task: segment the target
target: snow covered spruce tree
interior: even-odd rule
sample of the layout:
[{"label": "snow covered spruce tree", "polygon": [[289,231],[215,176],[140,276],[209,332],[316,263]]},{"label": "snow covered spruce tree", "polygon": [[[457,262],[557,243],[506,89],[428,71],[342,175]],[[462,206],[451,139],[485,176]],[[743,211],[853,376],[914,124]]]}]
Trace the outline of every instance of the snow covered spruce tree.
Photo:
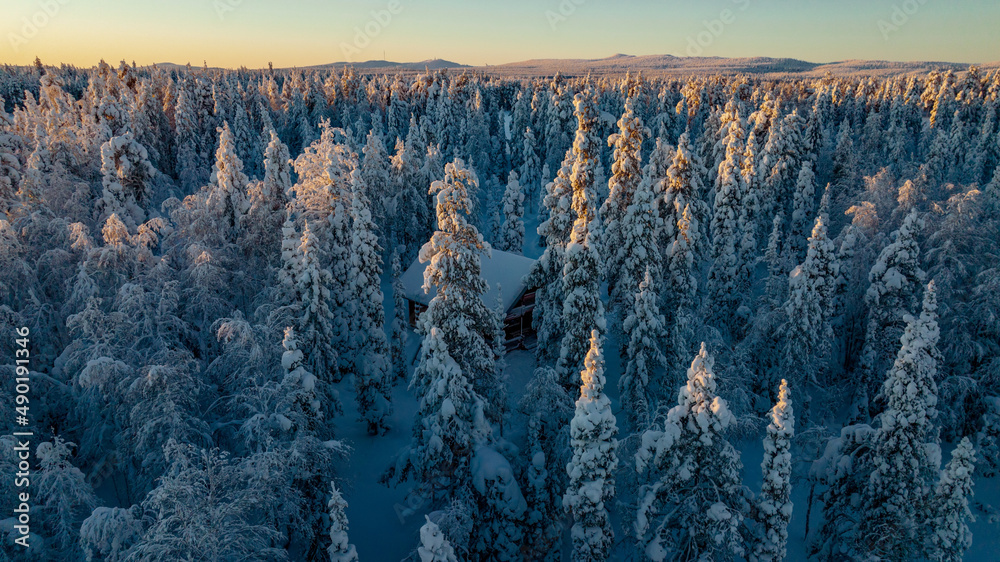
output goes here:
[{"label": "snow covered spruce tree", "polygon": [[418,494],[437,502],[462,494],[468,494],[471,481],[471,460],[476,449],[490,439],[492,431],[484,415],[485,404],[448,350],[443,331],[436,327],[432,327],[423,342],[419,361],[411,381],[411,387],[419,398],[419,408],[416,416],[411,443],[398,456],[382,479],[388,483],[398,483],[412,476],[419,482]]},{"label": "snow covered spruce tree", "polygon": [[[691,210],[692,205],[688,204],[676,226],[674,238],[667,249],[666,260],[666,278],[671,288],[661,299],[666,303],[663,309],[665,320],[664,326],[669,344],[668,351],[671,365],[683,360],[682,356],[688,355],[694,320],[693,315],[697,293],[697,282],[695,264],[697,250],[698,234]],[[675,371],[684,372],[680,367]]]},{"label": "snow covered spruce tree", "polygon": [[476,522],[471,539],[471,557],[486,562],[516,562],[522,560],[521,550],[524,518],[527,506],[514,475],[514,468],[494,447],[482,446],[476,449],[472,462],[472,485],[476,492],[477,508]]},{"label": "snow covered spruce tree", "polygon": [[219,129],[219,146],[216,152],[216,162],[209,184],[206,188],[206,205],[210,213],[215,219],[217,227],[222,230],[223,241],[232,242],[239,238],[238,229],[243,215],[247,210],[246,192],[249,181],[243,170],[243,163],[238,157],[233,135],[228,123]]},{"label": "snow covered spruce tree", "polygon": [[98,501],[93,490],[82,471],[69,461],[75,444],[53,435],[52,441],[41,442],[36,449],[35,456],[38,461],[38,472],[32,475],[31,485],[36,491],[38,503],[31,510],[32,517],[37,516],[40,524],[35,528],[48,544],[48,550],[52,558],[72,559],[79,557],[80,545],[77,539],[77,531],[86,516]]},{"label": "snow covered spruce tree", "polygon": [[392,413],[391,397],[389,348],[384,327],[385,322],[381,284],[382,262],[380,247],[366,196],[357,169],[352,173],[353,187],[353,197],[351,209],[354,218],[352,233],[350,284],[354,293],[355,312],[352,318],[351,340],[349,345],[353,363],[352,369],[359,413],[367,425],[369,434],[382,434],[388,430],[388,418]]},{"label": "snow covered spruce tree", "polygon": [[825,360],[829,358],[833,337],[830,321],[839,269],[834,242],[828,239],[824,218],[820,216],[816,220],[812,235],[809,239],[806,260],[789,274],[788,298],[783,306],[787,317],[785,358],[788,365],[800,369],[793,378],[793,386],[819,382],[815,372],[825,370]]},{"label": "snow covered spruce tree", "polygon": [[646,558],[656,561],[680,559],[689,560],[728,559],[745,554],[739,530],[748,507],[747,495],[740,478],[741,464],[738,451],[725,439],[724,432],[736,421],[725,401],[717,395],[712,359],[703,343],[689,370],[687,384],[680,389],[677,406],[670,409],[660,427],[643,432],[640,447],[636,454],[636,469],[647,483],[640,487],[635,531]]},{"label": "snow covered spruce tree", "polygon": [[[657,209],[651,182],[644,178],[633,194],[631,203],[617,223],[619,240],[619,244],[605,246],[608,254],[617,256],[613,266],[617,271],[617,282],[611,290],[611,298],[614,305],[620,308],[620,316],[625,317],[634,297],[647,272],[656,281],[662,278],[662,262],[663,256],[659,245],[660,217]],[[660,292],[654,287],[649,288],[655,292]]]},{"label": "snow covered spruce tree", "polygon": [[287,147],[283,144],[274,130],[270,127],[266,132],[270,139],[264,150],[263,166],[264,176],[262,180],[252,182],[249,194],[249,209],[243,217],[242,230],[244,234],[240,241],[246,253],[258,253],[269,258],[280,243],[280,229],[291,186],[291,174],[289,153]]},{"label": "snow covered spruce tree", "polygon": [[324,259],[321,263],[328,267],[333,279],[327,286],[331,303],[331,338],[326,345],[338,352],[338,361],[332,375],[334,382],[338,382],[350,371],[349,340],[353,293],[349,283],[350,274],[353,217],[351,213],[352,189],[351,173],[357,168],[357,155],[349,146],[345,131],[330,127],[329,122],[322,121],[320,138],[311,143],[295,160],[294,167],[299,181],[290,188],[293,195],[292,205],[300,220],[311,221],[322,242]]},{"label": "snow covered spruce tree", "polygon": [[533,316],[533,326],[537,333],[536,355],[540,361],[555,361],[558,357],[558,343],[563,334],[562,313],[564,299],[562,281],[562,274],[565,261],[565,252],[573,222],[571,207],[572,189],[569,179],[573,155],[569,151],[555,179],[547,184],[543,205],[548,212],[548,218],[538,226],[537,231],[546,247],[541,257],[536,261],[524,282],[528,286],[536,287],[536,305]]},{"label": "snow covered spruce tree", "polygon": [[[333,337],[332,319],[334,306],[329,288],[332,283],[332,273],[320,265],[320,251],[317,238],[307,222],[299,244],[292,253],[285,250],[283,268],[286,287],[290,297],[291,312],[294,316],[296,330],[304,345],[310,370],[326,382],[336,381],[338,354],[332,345]],[[286,222],[286,229],[290,229],[290,224]]]},{"label": "snow covered spruce tree", "polygon": [[438,229],[420,251],[419,260],[428,264],[424,272],[424,291],[430,291],[432,287],[437,291],[421,318],[419,328],[425,335],[436,327],[462,372],[472,383],[477,394],[485,400],[487,412],[492,420],[499,420],[508,406],[500,401],[502,381],[495,369],[494,352],[489,342],[496,330],[497,317],[483,301],[482,297],[489,288],[481,273],[481,257],[491,253],[491,247],[467,218],[471,210],[468,190],[477,188],[475,177],[465,166],[460,158],[446,166],[445,180],[432,183],[431,192],[436,198]]},{"label": "snow covered spruce tree", "polygon": [[501,228],[496,249],[517,254],[522,254],[524,241],[524,224],[523,220],[524,210],[524,196],[517,172],[511,171],[501,205],[504,219]]},{"label": "snow covered spruce tree", "polygon": [[918,318],[907,316],[908,325],[901,340],[901,347],[882,389],[886,408],[879,416],[880,425],[874,434],[873,469],[863,496],[863,515],[858,529],[860,546],[884,559],[907,560],[920,554],[919,525],[926,517],[930,487],[940,465],[940,449],[935,425],[937,396],[935,380],[940,355],[937,349],[938,335],[936,290],[932,281],[925,291],[922,311]]},{"label": "snow covered spruce tree", "polygon": [[581,393],[576,403],[576,411],[570,426],[573,456],[567,467],[569,482],[563,501],[564,507],[572,517],[573,560],[582,561],[603,561],[609,558],[614,536],[608,512],[609,505],[615,495],[614,472],[617,467],[617,427],[610,400],[604,392],[605,377],[600,332],[592,330],[590,340],[590,348],[585,359],[585,368],[580,374],[582,380]]},{"label": "snow covered spruce tree", "polygon": [[536,147],[537,143],[534,133],[530,127],[526,127],[523,134],[522,155],[519,177],[528,203],[528,208],[537,210],[537,199],[539,190],[543,182],[547,182],[550,178],[542,177],[542,164]]},{"label": "snow covered spruce tree", "polygon": [[892,357],[906,324],[904,317],[915,312],[919,301],[919,288],[923,283],[924,273],[919,266],[919,246],[916,238],[924,223],[913,209],[893,236],[893,242],[883,249],[869,274],[870,285],[864,297],[868,310],[868,319],[861,359],[861,376],[855,398],[856,408],[861,412],[875,415],[875,411],[870,411],[870,400],[875,398],[879,388],[879,382],[891,364]]},{"label": "snow covered spruce tree", "polygon": [[528,504],[525,526],[527,552],[532,553],[534,558],[551,559],[559,555],[559,531],[562,521],[562,496],[566,486],[567,476],[565,468],[571,455],[570,432],[566,431],[574,412],[572,397],[561,384],[555,370],[549,367],[539,367],[535,371],[520,402],[519,409],[526,419],[527,449],[531,457],[531,463],[527,470],[526,500]]},{"label": "snow covered spruce tree", "polygon": [[572,150],[574,161],[569,179],[573,190],[572,209],[576,217],[570,235],[569,243],[566,248],[562,290],[564,295],[562,322],[564,330],[557,366],[567,388],[576,386],[576,374],[581,371],[593,328],[604,334],[605,328],[604,307],[599,295],[603,269],[599,247],[601,234],[596,212],[596,196],[594,188],[594,168],[599,150],[595,130],[597,117],[592,92],[577,94],[574,100],[578,122],[578,127]]},{"label": "snow covered spruce tree", "polygon": [[420,528],[420,545],[417,550],[417,554],[421,562],[458,562],[454,549],[448,540],[441,531],[439,527],[431,520],[429,516],[425,516],[426,523]]},{"label": "snow covered spruce tree", "polygon": [[931,518],[926,523],[925,534],[927,541],[925,553],[928,559],[934,561],[960,562],[972,541],[972,535],[967,522],[974,519],[969,508],[969,503],[973,494],[973,475],[976,460],[974,447],[966,436],[958,445],[952,453],[951,459],[940,476],[929,502],[929,513]]},{"label": "snow covered spruce tree", "polygon": [[347,503],[331,481],[331,488],[330,499],[328,503],[328,509],[330,521],[330,528],[329,535],[332,543],[327,550],[330,562],[358,562],[358,557],[355,546],[349,543],[348,532],[348,520],[346,514]]},{"label": "snow covered spruce tree", "polygon": [[[626,227],[623,221],[626,211],[632,204],[633,197],[639,187],[642,176],[641,162],[643,137],[646,132],[641,118],[635,114],[633,97],[628,97],[625,102],[624,112],[618,122],[619,132],[608,137],[608,145],[614,147],[614,161],[612,165],[612,175],[608,184],[608,196],[600,208],[600,215],[604,223],[604,246],[609,249],[625,248]],[[620,273],[619,267],[625,256],[616,251],[608,254],[606,266],[609,286],[613,291],[616,286]],[[624,291],[623,295],[630,296],[635,291]],[[636,286],[640,279],[634,279]],[[621,302],[626,306],[631,303]]]},{"label": "snow covered spruce tree", "polygon": [[405,290],[401,280],[402,273],[402,266],[398,247],[393,253],[392,262],[393,317],[391,327],[391,336],[390,347],[392,367],[392,380],[405,379],[408,363],[405,353],[407,335],[409,310],[408,303],[404,295]]},{"label": "snow covered spruce tree", "polygon": [[785,559],[788,536],[788,525],[792,515],[791,486],[792,457],[790,450],[791,440],[794,436],[794,417],[788,384],[782,379],[779,391],[778,401],[770,411],[770,421],[764,441],[764,458],[761,465],[763,480],[760,495],[757,502],[756,511],[760,532],[750,556],[751,560],[763,562],[778,562]]},{"label": "snow covered spruce tree", "polygon": [[380,239],[383,243],[387,240],[388,228],[386,205],[393,195],[390,185],[391,180],[389,171],[390,161],[381,133],[381,118],[376,115],[373,119],[373,125],[367,135],[365,145],[362,149],[363,158],[359,167],[360,176],[368,199],[373,222],[378,226]]},{"label": "snow covered spruce tree", "polygon": [[642,428],[647,426],[651,409],[649,394],[649,388],[657,370],[665,368],[667,360],[661,349],[665,333],[664,319],[659,312],[657,295],[653,289],[655,281],[651,271],[647,268],[644,279],[635,294],[633,309],[624,320],[624,333],[627,339],[627,348],[623,357],[627,358],[625,373],[619,380],[619,389],[623,405],[632,428]]},{"label": "snow covered spruce tree", "polygon": [[665,252],[679,235],[678,223],[682,220],[685,210],[689,207],[689,227],[687,236],[690,247],[700,255],[704,254],[698,242],[706,232],[710,210],[703,199],[703,177],[708,174],[695,159],[697,155],[692,146],[689,133],[685,132],[680,138],[665,180],[666,184],[662,190],[663,198],[659,208],[662,215],[662,221],[664,230]]},{"label": "snow covered spruce tree", "polygon": [[24,150],[24,142],[22,137],[14,131],[12,116],[6,112],[4,99],[0,95],[0,213],[7,213],[11,211],[16,200],[22,173],[22,163],[18,154]]},{"label": "snow covered spruce tree", "polygon": [[141,506],[150,516],[141,535],[121,558],[127,560],[182,560],[187,559],[232,560],[281,560],[286,558],[285,550],[274,546],[281,536],[274,528],[259,522],[256,511],[260,504],[260,490],[253,487],[248,467],[227,452],[200,449],[170,440],[165,447],[165,454],[171,465],[156,489],[147,495]]},{"label": "snow covered spruce tree", "polygon": [[103,191],[101,201],[103,218],[115,213],[133,229],[146,220],[146,211],[152,192],[151,183],[156,171],[149,162],[146,149],[134,139],[133,133],[127,133],[121,136],[112,138],[101,146],[101,167]]},{"label": "snow covered spruce tree", "polygon": [[801,259],[804,250],[807,237],[808,219],[813,213],[815,202],[815,175],[812,162],[807,160],[803,164],[799,173],[795,191],[793,197],[793,209],[791,217],[790,234],[789,239],[791,243],[795,260]]},{"label": "snow covered spruce tree", "polygon": [[740,257],[738,251],[741,236],[738,221],[744,188],[740,165],[740,160],[744,151],[744,130],[738,112],[729,126],[727,135],[723,141],[725,148],[725,159],[719,164],[713,216],[711,225],[712,241],[712,264],[708,279],[708,289],[711,315],[714,320],[729,319],[736,311],[741,301],[741,295],[737,286],[740,265]]}]

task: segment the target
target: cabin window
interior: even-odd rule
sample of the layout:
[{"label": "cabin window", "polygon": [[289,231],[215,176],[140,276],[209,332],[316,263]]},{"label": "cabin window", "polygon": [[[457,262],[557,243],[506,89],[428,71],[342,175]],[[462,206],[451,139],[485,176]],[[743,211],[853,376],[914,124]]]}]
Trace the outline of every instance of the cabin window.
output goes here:
[{"label": "cabin window", "polygon": [[417,302],[408,300],[409,310],[409,322],[410,326],[415,328],[420,315],[427,309],[427,306]]}]

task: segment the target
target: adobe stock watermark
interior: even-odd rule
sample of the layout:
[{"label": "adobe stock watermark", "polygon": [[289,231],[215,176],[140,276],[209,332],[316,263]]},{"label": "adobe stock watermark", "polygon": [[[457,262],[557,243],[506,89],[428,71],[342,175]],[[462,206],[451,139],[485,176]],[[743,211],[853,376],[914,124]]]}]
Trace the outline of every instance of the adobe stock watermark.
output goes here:
[{"label": "adobe stock watermark", "polygon": [[892,6],[891,14],[888,19],[881,19],[876,23],[886,43],[890,40],[890,35],[898,30],[909,22],[912,17],[920,11],[920,8],[926,4],[929,0],[904,0],[903,2]]},{"label": "adobe stock watermark", "polygon": [[691,57],[697,57],[704,53],[705,49],[709,47],[725,32],[726,28],[737,21],[738,12],[743,12],[750,6],[751,0],[730,0],[735,8],[726,8],[722,10],[717,18],[710,20],[703,20],[704,29],[693,36],[688,36],[686,54]]},{"label": "adobe stock watermark", "polygon": [[370,11],[371,19],[362,26],[354,26],[355,33],[352,42],[341,42],[340,45],[345,61],[351,62],[353,57],[362,53],[391,23],[394,17],[400,14],[404,8],[401,0],[389,0],[384,9]]},{"label": "adobe stock watermark", "polygon": [[586,4],[587,0],[561,0],[558,5],[556,11],[548,10],[544,13],[552,31],[556,31],[557,27],[568,20],[571,16],[575,14],[578,8]]},{"label": "adobe stock watermark", "polygon": [[429,506],[430,502],[429,498],[415,490],[411,490],[403,501],[406,503],[398,503],[394,504],[393,509],[399,521],[400,525],[404,525],[409,518],[417,513],[424,508]]},{"label": "adobe stock watermark", "polygon": [[71,2],[69,0],[41,0],[38,4],[38,9],[29,16],[21,17],[19,32],[8,32],[8,42],[15,53],[19,52],[22,47],[26,45],[61,12],[62,8]]},{"label": "adobe stock watermark", "polygon": [[227,14],[234,12],[237,8],[243,4],[244,0],[213,0],[213,7],[220,21],[224,21]]}]

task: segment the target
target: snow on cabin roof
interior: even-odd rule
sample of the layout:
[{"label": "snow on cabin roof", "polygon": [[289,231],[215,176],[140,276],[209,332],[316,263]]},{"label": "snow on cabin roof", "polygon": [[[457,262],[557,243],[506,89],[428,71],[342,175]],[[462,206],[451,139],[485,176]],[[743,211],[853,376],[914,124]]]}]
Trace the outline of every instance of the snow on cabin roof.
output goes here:
[{"label": "snow on cabin roof", "polygon": [[[535,260],[519,255],[492,249],[492,257],[482,256],[481,265],[482,276],[490,286],[483,299],[488,308],[493,309],[497,301],[497,284],[501,284],[504,310],[509,311],[519,298],[525,289],[523,282],[524,277],[530,272]],[[427,305],[436,293],[436,289],[432,286],[430,293],[425,293],[422,287],[424,280],[424,272],[428,264],[415,260],[400,278],[404,291],[404,296],[409,300]]]}]

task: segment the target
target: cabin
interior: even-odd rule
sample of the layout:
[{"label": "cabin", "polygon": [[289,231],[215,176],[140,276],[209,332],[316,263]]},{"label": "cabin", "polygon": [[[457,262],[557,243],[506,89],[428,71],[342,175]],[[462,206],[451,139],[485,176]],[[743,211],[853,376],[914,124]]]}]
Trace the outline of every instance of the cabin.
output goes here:
[{"label": "cabin", "polygon": [[[490,287],[483,297],[484,302],[490,310],[496,308],[498,284],[502,293],[502,305],[506,313],[504,324],[507,350],[530,347],[535,341],[535,332],[532,326],[532,318],[535,301],[535,288],[524,286],[524,278],[528,275],[536,260],[519,255],[493,249],[491,257],[483,256],[481,262],[481,274]],[[423,291],[424,274],[427,264],[415,260],[400,278],[409,309],[409,324],[415,326],[419,315],[425,310],[436,293],[434,287],[428,294]]]}]

